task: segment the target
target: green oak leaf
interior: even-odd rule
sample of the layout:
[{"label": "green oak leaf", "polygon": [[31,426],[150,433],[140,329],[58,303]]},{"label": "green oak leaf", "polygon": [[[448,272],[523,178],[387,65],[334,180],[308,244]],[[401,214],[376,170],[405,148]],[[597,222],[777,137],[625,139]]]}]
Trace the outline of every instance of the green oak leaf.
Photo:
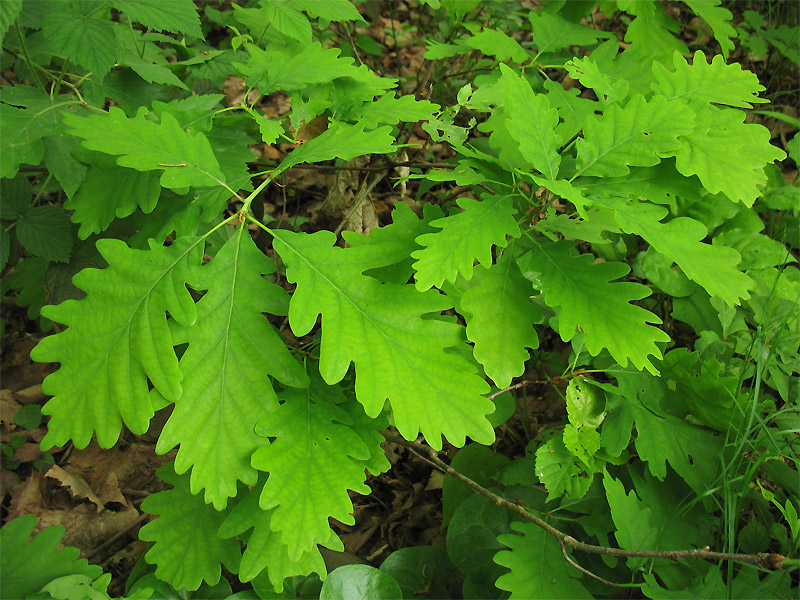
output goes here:
[{"label": "green oak leaf", "polygon": [[157,470],[156,475],[163,481],[173,486],[170,490],[154,493],[142,502],[142,510],[159,517],[141,527],[139,534],[141,540],[154,543],[144,556],[148,563],[156,565],[156,574],[159,579],[167,581],[176,589],[197,590],[204,581],[213,587],[221,580],[221,564],[236,574],[241,559],[240,542],[236,539],[221,539],[217,532],[227,515],[228,511],[218,511],[204,502],[201,496],[191,494],[189,490],[189,475],[175,475],[172,464],[168,463]]},{"label": "green oak leaf", "polygon": [[590,354],[595,357],[604,347],[623,367],[630,360],[637,369],[645,368],[654,373],[658,372],[647,356],[652,355],[660,359],[662,354],[656,343],[669,341],[669,335],[648,323],[660,324],[661,320],[654,314],[630,302],[646,297],[651,291],[641,284],[630,282],[612,282],[628,273],[629,267],[623,263],[614,262],[592,263],[593,257],[586,254],[578,254],[573,244],[565,241],[553,243],[542,238],[530,237],[526,241],[530,252],[521,257],[519,263],[523,275],[534,283],[534,287],[541,290],[546,304],[557,309],[559,334],[564,341],[570,341],[580,329],[585,335],[584,342]]},{"label": "green oak leaf", "polygon": [[160,394],[173,401],[180,397],[182,378],[166,316],[167,311],[178,322],[188,325],[196,321],[196,306],[186,286],[192,266],[201,262],[203,249],[200,238],[180,238],[168,247],[154,245],[148,250],[132,250],[121,240],[104,239],[97,242],[97,248],[110,266],[105,269],[85,269],[73,278],[75,285],[88,293],[83,300],[68,300],[56,306],[45,307],[41,313],[54,321],[67,325],[67,329],[58,334],[44,338],[30,354],[33,359],[42,362],[61,362],[59,370],[47,377],[43,385],[44,391],[54,397],[43,407],[43,413],[52,416],[42,446],[46,449],[72,440],[77,448],[85,448],[95,431],[101,447],[110,448],[118,439],[123,421],[135,433],[144,433],[154,412],[148,389],[148,379]]},{"label": "green oak leaf", "polygon": [[704,20],[712,29],[715,39],[719,44],[722,51],[722,55],[726,60],[730,51],[734,49],[734,42],[730,39],[738,36],[737,31],[732,25],[733,14],[726,8],[720,6],[723,0],[684,0],[686,5],[696,14]]},{"label": "green oak leaf", "polygon": [[577,175],[611,177],[628,175],[631,166],[654,166],[663,157],[674,155],[682,146],[679,137],[692,133],[695,119],[694,112],[681,101],[669,101],[662,96],[656,96],[649,101],[637,94],[622,107],[614,103],[607,107],[602,116],[589,115],[584,124],[584,137],[576,142],[577,154]]},{"label": "green oak leaf", "polygon": [[526,348],[535,349],[539,343],[533,324],[541,321],[542,313],[530,300],[532,290],[529,282],[523,278],[514,260],[506,253],[492,268],[476,267],[473,279],[474,285],[464,292],[460,304],[467,317],[467,337],[474,345],[474,356],[484,367],[485,372],[500,389],[508,386],[513,378],[523,374],[525,362],[530,358]]},{"label": "green oak leaf", "polygon": [[120,108],[112,106],[106,114],[79,117],[74,115],[65,115],[64,121],[69,133],[84,139],[83,145],[90,149],[118,156],[117,164],[141,171],[163,170],[161,186],[173,189],[189,186],[200,187],[217,185],[225,180],[216,157],[205,135],[199,132],[193,136],[183,130],[175,117],[169,113],[163,113],[160,124],[145,118],[147,111],[142,107],[135,117],[128,118]]},{"label": "green oak leaf", "polygon": [[[269,477],[262,489],[258,505],[264,510],[275,508],[269,528],[281,532],[280,539],[288,548],[289,560],[298,560],[303,553],[311,551],[319,541],[327,539],[330,534],[329,517],[351,525],[355,522],[352,515],[353,507],[348,490],[367,495],[372,491],[365,483],[365,470],[362,461],[370,458],[371,450],[353,428],[351,416],[341,407],[320,396],[315,387],[305,390],[286,390],[281,395],[282,402],[256,425],[256,433],[262,436],[264,444],[252,455],[252,464],[256,469],[269,473]],[[271,443],[267,443],[266,437],[275,438]]]},{"label": "green oak leaf", "polygon": [[180,444],[174,468],[179,475],[192,468],[191,490],[193,494],[205,489],[205,500],[219,510],[225,507],[228,498],[235,495],[238,480],[253,486],[258,475],[250,463],[251,454],[266,442],[254,431],[254,424],[277,407],[277,399],[269,377],[275,377],[284,384],[303,387],[308,385],[308,378],[299,363],[292,357],[280,336],[262,313],[285,315],[288,310],[288,297],[284,290],[261,277],[274,271],[274,264],[256,246],[247,228],[242,225],[218,252],[214,259],[200,268],[190,283],[195,290],[208,290],[197,304],[197,320],[190,325],[175,325],[172,329],[174,345],[189,343],[179,363],[183,379],[183,393],[175,402],[175,407],[160,436],[156,449],[158,453],[165,453]]},{"label": "green oak leaf", "polygon": [[390,247],[384,252],[381,245],[344,248],[333,247],[337,237],[325,230],[311,235],[274,230],[274,246],[286,265],[288,282],[297,283],[289,309],[290,326],[296,335],[306,335],[314,326],[318,316],[322,315],[320,372],[327,383],[334,384],[343,379],[352,361],[356,371],[355,395],[371,418],[382,412],[386,398],[390,400],[395,425],[405,438],[414,439],[421,430],[432,447],[441,448],[441,434],[457,445],[463,445],[466,434],[479,442],[492,443],[494,432],[485,416],[493,410],[492,402],[482,396],[489,388],[468,360],[449,349],[463,344],[463,328],[455,323],[424,316],[439,313],[452,305],[436,291],[419,292],[413,286],[383,283],[362,273],[394,262],[396,254]]},{"label": "green oak leaf", "polygon": [[59,525],[46,528],[31,538],[36,522],[36,517],[30,513],[16,518],[4,525],[0,531],[0,546],[4,550],[0,554],[0,595],[4,598],[25,598],[36,593],[44,586],[55,579],[71,575],[78,575],[94,579],[102,574],[101,568],[95,565],[90,565],[86,559],[79,559],[79,549],[72,547],[58,548],[65,532],[64,526]]},{"label": "green oak leaf", "polygon": [[710,64],[706,60],[705,55],[698,49],[694,55],[691,66],[677,51],[673,56],[674,71],[670,71],[661,62],[654,62],[652,68],[657,82],[651,85],[654,92],[664,96],[669,100],[678,99],[707,102],[750,109],[754,103],[770,102],[766,98],[758,98],[758,93],[765,90],[754,73],[743,69],[739,63],[726,64],[721,54],[714,56]]},{"label": "green oak leaf", "polygon": [[514,217],[516,212],[512,197],[483,193],[481,201],[465,198],[457,200],[462,212],[430,222],[433,227],[440,228],[440,232],[424,234],[415,241],[424,248],[412,252],[411,256],[417,260],[414,264],[416,287],[421,291],[440,286],[446,280],[454,282],[459,273],[468,281],[473,277],[473,264],[476,260],[485,267],[492,266],[492,248],[496,246],[501,248],[507,246],[507,236],[518,238],[521,233]]},{"label": "green oak leaf", "polygon": [[[619,547],[631,550],[658,550],[658,531],[654,526],[655,517],[652,509],[646,506],[637,496],[635,491],[626,493],[624,484],[604,471],[603,482],[611,514],[615,527],[614,535]],[[643,558],[628,558],[628,564],[632,571],[638,570],[647,560]]]},{"label": "green oak leaf", "polygon": [[505,534],[498,536],[498,541],[509,548],[495,554],[494,560],[497,564],[509,568],[510,572],[499,577],[495,583],[498,588],[511,592],[511,598],[583,599],[593,596],[580,580],[580,572],[572,567],[564,558],[558,540],[536,525],[528,522],[513,522],[510,527],[523,535]]}]

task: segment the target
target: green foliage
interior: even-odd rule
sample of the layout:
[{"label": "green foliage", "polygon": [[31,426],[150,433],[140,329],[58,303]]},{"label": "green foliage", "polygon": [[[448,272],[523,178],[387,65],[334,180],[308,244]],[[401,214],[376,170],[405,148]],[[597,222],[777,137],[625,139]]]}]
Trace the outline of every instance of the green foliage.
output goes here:
[{"label": "green foliage", "polygon": [[[41,446],[112,447],[124,432],[146,433],[157,410],[172,409],[155,445],[159,453],[178,452],[157,474],[170,487],[147,498],[141,508],[156,517],[139,534],[152,545],[127,591],[135,597],[229,596],[228,576],[250,583],[258,597],[444,597],[455,592],[466,598],[614,597],[618,592],[569,565],[557,539],[453,479],[442,485],[448,549],[408,548],[392,554],[381,566],[347,565],[328,574],[320,548],[343,549],[331,520],[353,525],[353,498],[371,492],[366,478],[389,470],[380,435],[391,425],[406,439],[458,450],[452,467],[578,539],[635,551],[700,548],[793,555],[800,544],[796,497],[798,408],[798,245],[791,233],[800,215],[799,195],[774,163],[788,157],[746,111],[770,100],[756,75],[727,60],[739,37],[754,52],[763,39],[789,57],[790,33],[747,14],[738,32],[721,1],[688,1],[680,8],[709,27],[716,41],[691,55],[664,6],[654,1],[602,1],[601,10],[626,25],[624,49],[613,32],[582,24],[595,3],[553,1],[532,12],[520,4],[428,0],[415,6],[427,45],[423,95],[405,71],[386,78],[374,70],[390,41],[398,58],[414,41],[397,29],[380,42],[353,28],[372,13],[346,1],[266,0],[198,7],[189,0],[29,3],[0,1],[5,68],[16,76],[0,95],[3,285],[42,327],[59,326],[32,351],[35,360],[61,364],[45,381],[47,430]],[[647,597],[716,596],[788,597],[791,577],[705,561],[628,558],[576,553],[569,558],[602,578],[634,586]],[[62,532],[48,529],[27,543],[34,522],[23,516],[2,528],[3,597],[105,598],[108,580],[69,549],[54,551]],[[298,226],[303,216],[265,214],[266,191],[295,166],[370,164],[358,177],[358,200],[335,233]],[[404,197],[368,235],[342,230],[380,178],[397,173]],[[567,418],[539,429],[528,413],[532,381],[551,380],[554,399],[562,395]],[[263,146],[294,143],[281,160],[266,159]],[[289,113],[267,118],[267,105],[290,99]],[[789,162],[798,158],[796,135],[787,145]],[[244,81],[243,95],[226,94],[234,81]],[[14,439],[2,452],[13,461]]]}]

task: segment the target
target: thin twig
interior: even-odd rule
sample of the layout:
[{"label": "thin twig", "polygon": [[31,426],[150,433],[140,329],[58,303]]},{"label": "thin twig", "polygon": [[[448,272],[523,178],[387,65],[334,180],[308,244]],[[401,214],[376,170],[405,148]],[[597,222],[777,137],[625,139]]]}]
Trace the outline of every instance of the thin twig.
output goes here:
[{"label": "thin twig", "polygon": [[664,551],[627,550],[584,543],[564,533],[512,501],[492,492],[454,469],[439,458],[437,451],[430,447],[414,442],[410,442],[401,437],[385,432],[381,434],[388,440],[409,449],[431,465],[460,481],[478,493],[490,499],[498,506],[503,506],[526,520],[535,524],[563,543],[574,549],[590,553],[621,557],[663,558],[677,561],[683,558],[699,558],[711,560],[730,560],[752,564],[767,569],[781,569],[785,558],[783,555],[762,553],[754,554],[740,554],[709,551],[708,546],[700,549]]},{"label": "thin twig", "polygon": [[595,574],[581,566],[571,559],[571,557],[567,554],[565,545],[562,539],[560,544],[564,558],[566,559],[568,563],[578,570],[599,581],[607,585],[619,588],[620,586],[615,583],[605,579]]},{"label": "thin twig", "polygon": [[368,185],[366,176],[360,190],[350,210],[334,231],[334,235],[338,236],[346,224],[374,188],[384,177],[386,173],[378,173]]}]

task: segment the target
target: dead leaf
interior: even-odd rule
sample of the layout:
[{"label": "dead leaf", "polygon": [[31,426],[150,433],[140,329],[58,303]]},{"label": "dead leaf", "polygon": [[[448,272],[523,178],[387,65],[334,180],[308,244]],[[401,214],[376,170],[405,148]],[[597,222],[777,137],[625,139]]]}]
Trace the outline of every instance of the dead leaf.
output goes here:
[{"label": "dead leaf", "polygon": [[66,486],[70,488],[73,497],[87,498],[96,505],[98,513],[102,511],[104,507],[104,503],[99,499],[86,480],[67,471],[57,465],[53,465],[44,476],[56,479]]}]

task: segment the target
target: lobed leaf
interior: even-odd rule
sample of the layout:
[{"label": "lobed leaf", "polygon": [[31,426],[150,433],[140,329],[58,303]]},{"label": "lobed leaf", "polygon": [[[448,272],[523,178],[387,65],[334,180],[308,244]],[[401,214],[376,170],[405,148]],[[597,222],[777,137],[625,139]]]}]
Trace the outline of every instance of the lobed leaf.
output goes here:
[{"label": "lobed leaf", "polygon": [[441,232],[424,234],[415,241],[424,248],[413,252],[416,286],[418,290],[423,291],[442,284],[446,280],[454,282],[459,273],[467,280],[472,278],[474,264],[476,260],[484,266],[492,266],[492,246],[505,247],[507,243],[507,236],[520,237],[519,228],[514,218],[515,210],[512,197],[483,193],[481,202],[463,197],[456,202],[464,211],[432,222],[431,226],[441,228]]},{"label": "lobed leaf", "polygon": [[181,377],[166,314],[184,325],[196,321],[195,304],[185,284],[189,279],[192,265],[201,263],[202,245],[199,238],[179,238],[170,247],[153,246],[148,250],[132,250],[121,240],[104,239],[97,242],[97,248],[110,266],[104,270],[86,269],[74,277],[74,284],[88,293],[84,300],[68,300],[56,306],[44,307],[42,314],[55,321],[67,325],[67,330],[44,338],[30,354],[38,362],[61,362],[59,370],[47,377],[42,389],[53,397],[42,410],[51,417],[42,446],[46,449],[72,440],[77,448],[85,448],[95,431],[101,447],[109,448],[117,441],[123,421],[135,433],[144,433],[154,412],[148,389],[148,381],[167,399],[173,401],[181,397]]},{"label": "lobed leaf", "polygon": [[275,232],[274,247],[287,265],[287,280],[297,284],[289,310],[290,323],[295,335],[305,335],[313,328],[318,316],[322,314],[322,331],[320,371],[326,382],[333,384],[343,379],[352,361],[356,369],[356,397],[372,418],[380,413],[387,397],[391,403],[395,425],[405,438],[414,439],[420,430],[434,448],[441,448],[442,433],[454,444],[462,445],[467,434],[477,441],[492,442],[495,433],[484,416],[492,411],[492,403],[481,395],[489,390],[468,360],[447,350],[462,343],[463,329],[454,323],[423,316],[438,313],[451,305],[435,291],[420,293],[411,286],[380,282],[362,274],[367,270],[393,264],[392,249],[384,252],[379,245],[344,249],[333,247],[335,236],[328,231],[307,235],[280,230]]},{"label": "lobed leaf", "polygon": [[[41,24],[43,32],[52,46],[99,78],[105,76],[115,64],[117,44],[116,36],[110,22],[90,9],[87,15],[66,11],[48,11]],[[68,4],[62,2],[61,7],[68,8]]]},{"label": "lobed leaf", "polygon": [[585,26],[568,21],[559,15],[545,10],[529,11],[529,19],[533,33],[533,41],[539,55],[571,46],[587,46],[596,44],[598,39],[612,37],[610,33],[595,30]]},{"label": "lobed leaf", "polygon": [[563,341],[570,341],[580,329],[585,335],[585,345],[591,355],[595,356],[606,347],[613,358],[624,367],[630,361],[639,369],[645,368],[654,373],[658,372],[647,356],[651,355],[661,359],[661,351],[655,343],[669,341],[667,334],[647,323],[662,323],[656,315],[630,302],[648,296],[651,290],[640,284],[629,282],[612,282],[630,271],[626,264],[614,262],[593,263],[590,255],[579,255],[571,243],[564,241],[552,243],[540,238],[529,237],[530,252],[520,258],[520,268],[524,276],[534,282],[534,286],[542,290],[547,306],[558,307],[558,331]]},{"label": "lobed leaf", "polygon": [[724,58],[727,59],[729,52],[734,49],[734,42],[730,39],[738,36],[737,32],[730,22],[733,18],[732,13],[726,8],[720,6],[722,0],[684,0],[685,4],[696,14],[700,17],[710,26],[713,31],[714,37],[719,44]]},{"label": "lobed leaf", "polygon": [[225,179],[210,144],[204,134],[198,132],[194,137],[183,130],[175,117],[169,113],[163,113],[160,124],[145,119],[146,109],[140,110],[135,117],[129,119],[120,108],[112,106],[106,114],[83,117],[67,114],[63,122],[70,128],[69,133],[84,139],[83,145],[90,149],[118,156],[117,163],[121,166],[143,171],[163,170],[161,186],[176,189],[188,186],[200,187],[217,185]]},{"label": "lobed leaf", "polygon": [[156,451],[163,454],[180,444],[175,461],[175,472],[181,474],[192,468],[190,492],[195,494],[204,489],[206,502],[211,503],[219,510],[225,508],[228,498],[236,495],[237,481],[253,486],[257,477],[256,471],[250,464],[251,455],[266,441],[254,431],[254,424],[277,407],[277,398],[269,378],[273,376],[286,385],[308,386],[308,378],[299,363],[292,357],[283,341],[262,313],[285,315],[288,310],[288,296],[283,290],[261,277],[274,271],[274,264],[256,246],[246,227],[242,226],[223,246],[212,261],[201,267],[191,282],[193,289],[208,290],[197,304],[197,320],[188,326],[179,324],[171,328],[174,345],[189,343],[179,363],[183,381],[183,391],[159,438]]}]

